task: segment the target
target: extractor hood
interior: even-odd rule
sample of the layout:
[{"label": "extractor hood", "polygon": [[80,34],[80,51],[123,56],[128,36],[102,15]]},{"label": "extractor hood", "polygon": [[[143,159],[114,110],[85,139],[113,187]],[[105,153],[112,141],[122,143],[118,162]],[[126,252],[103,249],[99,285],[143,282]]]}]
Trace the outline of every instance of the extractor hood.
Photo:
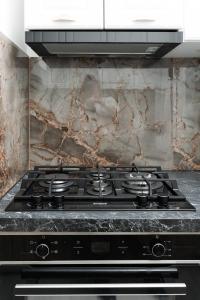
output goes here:
[{"label": "extractor hood", "polygon": [[115,56],[148,57],[159,58],[171,51],[183,41],[183,33],[178,31],[108,31],[104,30],[100,31],[54,31],[56,30],[48,31],[33,30],[33,31],[26,31],[26,43],[40,56],[55,56],[59,57],[72,56]]}]

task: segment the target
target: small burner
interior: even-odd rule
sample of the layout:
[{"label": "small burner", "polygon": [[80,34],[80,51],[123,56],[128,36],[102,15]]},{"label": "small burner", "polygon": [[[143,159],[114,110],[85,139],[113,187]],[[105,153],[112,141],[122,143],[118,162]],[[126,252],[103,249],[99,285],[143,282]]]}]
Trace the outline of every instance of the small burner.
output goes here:
[{"label": "small burner", "polygon": [[110,176],[109,174],[98,172],[100,173],[96,172],[93,172],[95,173],[91,172],[88,176],[88,178],[92,179],[90,180],[96,180],[94,181],[101,179],[101,180],[105,180],[111,177]]},{"label": "small burner", "polygon": [[95,181],[91,181],[90,184],[87,188],[87,193],[93,195],[97,196],[100,195],[100,191],[102,196],[110,195],[112,192],[112,188],[109,182],[107,182],[104,180],[93,180]]},{"label": "small burner", "polygon": [[107,181],[103,180],[93,180],[95,181],[91,181],[90,184],[93,186],[94,190],[99,191],[100,187],[102,189],[104,189],[110,185]]},{"label": "small burner", "polygon": [[[136,172],[133,172],[125,174],[125,176],[128,180],[123,183],[123,186],[128,193],[139,195],[148,195],[149,193],[149,186],[145,179],[157,179],[157,177],[155,174],[143,172],[142,173]],[[163,188],[163,183],[159,181],[150,181],[152,192],[156,193],[154,192],[157,190]],[[134,178],[135,180],[135,181],[133,180]]]},{"label": "small burner", "polygon": [[91,179],[90,183],[87,187],[87,193],[95,196],[99,196],[101,194],[102,196],[106,196],[111,194],[112,192],[112,188],[109,181],[106,180],[110,178],[110,174],[100,171],[98,172],[90,172],[90,174],[86,176],[90,179]]},{"label": "small burner", "polygon": [[[49,173],[51,174],[40,175],[39,179],[40,178],[45,180],[43,180],[39,181],[39,185],[46,188],[48,191],[51,183],[52,191],[53,192],[63,192],[67,190],[72,184],[73,186],[73,181],[69,180],[69,175],[64,173]],[[52,180],[57,179],[54,181]]]}]

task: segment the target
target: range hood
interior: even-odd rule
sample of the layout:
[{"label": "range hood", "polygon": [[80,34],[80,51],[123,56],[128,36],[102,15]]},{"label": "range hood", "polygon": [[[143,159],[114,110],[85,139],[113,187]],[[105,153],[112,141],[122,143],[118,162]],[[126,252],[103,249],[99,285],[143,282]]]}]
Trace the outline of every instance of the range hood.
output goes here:
[{"label": "range hood", "polygon": [[27,44],[40,56],[58,56],[56,57],[75,56],[115,56],[148,57],[159,58],[171,51],[183,41],[183,33],[178,31],[105,31],[107,30],[97,31],[43,31],[34,30],[32,31],[27,31],[25,39]]}]

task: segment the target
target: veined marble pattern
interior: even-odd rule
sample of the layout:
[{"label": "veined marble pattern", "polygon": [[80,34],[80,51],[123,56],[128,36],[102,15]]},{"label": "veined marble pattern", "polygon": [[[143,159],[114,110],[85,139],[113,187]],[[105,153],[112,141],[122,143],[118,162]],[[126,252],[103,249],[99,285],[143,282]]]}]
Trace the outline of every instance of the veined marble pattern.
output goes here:
[{"label": "veined marble pattern", "polygon": [[171,169],[200,169],[200,61],[196,59],[179,59],[173,60],[165,59],[155,62],[151,61],[128,59],[86,59],[48,58],[44,60],[40,58],[32,58],[30,64],[30,156],[31,166],[48,164],[53,165],[61,163],[65,164],[94,165],[98,163],[102,165],[129,163],[134,162],[139,165],[160,165],[164,168]]},{"label": "veined marble pattern", "polygon": [[28,69],[29,65],[28,61],[28,57],[5,37],[0,32],[0,195],[4,194],[20,177],[28,166]]}]

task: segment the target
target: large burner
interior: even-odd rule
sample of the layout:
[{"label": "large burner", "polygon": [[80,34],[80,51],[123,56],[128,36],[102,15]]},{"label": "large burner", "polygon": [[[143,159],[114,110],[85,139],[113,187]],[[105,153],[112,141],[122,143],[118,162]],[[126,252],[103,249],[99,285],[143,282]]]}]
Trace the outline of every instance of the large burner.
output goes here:
[{"label": "large burner", "polygon": [[48,191],[51,183],[52,192],[58,193],[59,192],[63,192],[67,190],[73,183],[74,182],[69,179],[69,175],[64,173],[49,173],[51,174],[40,175],[41,181],[39,181],[39,185],[46,188]]},{"label": "large burner", "polygon": [[[149,193],[149,186],[146,180],[145,179],[149,180],[150,179],[157,179],[157,177],[155,174],[142,172],[133,172],[125,174],[126,179],[127,179],[123,184],[123,186],[128,193],[139,195],[148,195]],[[163,188],[163,183],[159,181],[149,181],[153,193],[162,188]]]}]

